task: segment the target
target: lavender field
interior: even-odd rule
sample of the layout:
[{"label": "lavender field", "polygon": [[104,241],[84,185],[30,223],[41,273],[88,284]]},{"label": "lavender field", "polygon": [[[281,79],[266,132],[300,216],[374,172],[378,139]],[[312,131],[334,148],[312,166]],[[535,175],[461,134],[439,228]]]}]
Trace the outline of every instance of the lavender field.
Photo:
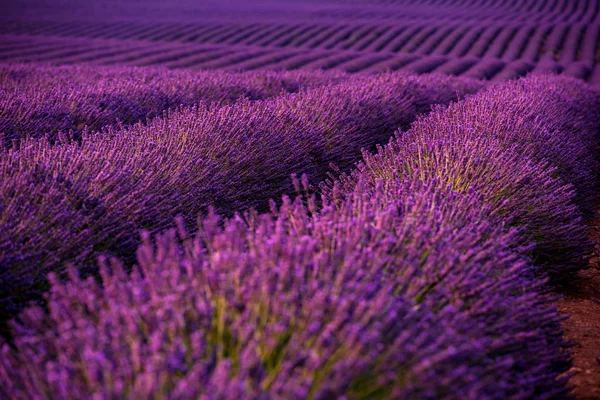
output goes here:
[{"label": "lavender field", "polygon": [[282,0],[83,1],[7,0],[0,16],[0,399],[600,399],[600,266],[597,228],[600,222],[600,0],[335,0],[286,2]]}]

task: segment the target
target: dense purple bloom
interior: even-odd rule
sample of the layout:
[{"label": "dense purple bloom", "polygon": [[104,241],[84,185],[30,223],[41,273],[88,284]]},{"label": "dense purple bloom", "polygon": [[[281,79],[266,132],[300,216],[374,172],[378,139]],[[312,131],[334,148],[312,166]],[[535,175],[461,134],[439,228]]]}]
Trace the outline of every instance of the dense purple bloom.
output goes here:
[{"label": "dense purple bloom", "polygon": [[[600,144],[599,140],[600,116],[592,110],[600,109],[600,92],[591,90],[589,86],[580,80],[548,75],[517,80],[491,88],[477,100],[472,98],[464,112],[472,112],[469,119],[479,130],[496,136],[504,142],[518,145],[520,153],[534,160],[545,161],[556,167],[559,175],[564,182],[573,184],[576,194],[576,202],[588,216],[594,211],[597,188],[597,175],[600,170],[599,164]],[[486,115],[495,115],[495,118],[481,118]]]},{"label": "dense purple bloom", "polygon": [[144,396],[160,393],[167,398],[187,398],[205,395],[209,398],[329,398],[345,395],[351,398],[435,398],[453,396],[464,398],[525,398],[566,394],[564,380],[556,377],[568,367],[556,309],[547,305],[541,282],[529,279],[529,262],[519,254],[518,232],[502,228],[485,220],[488,211],[477,194],[464,195],[442,187],[436,179],[429,184],[394,181],[368,194],[361,185],[344,204],[326,204],[317,213],[314,195],[306,202],[284,198],[283,206],[266,215],[252,213],[225,221],[222,227],[214,212],[202,221],[199,233],[191,238],[180,223],[178,240],[172,231],[152,239],[147,234],[138,252],[139,265],[129,276],[118,261],[101,261],[102,287],[91,278],[82,281],[71,268],[69,282],[61,283],[53,273],[48,314],[33,306],[20,315],[25,325],[12,323],[17,351],[4,345],[0,365],[0,387],[16,398],[51,395],[66,398]]},{"label": "dense purple bloom", "polygon": [[10,65],[0,65],[0,134],[4,134],[4,145],[9,146],[22,139],[48,136],[54,142],[60,133],[67,134],[79,139],[84,131],[99,131],[107,126],[129,124],[160,116],[164,111],[182,106],[191,106],[199,103],[228,104],[242,98],[253,100],[264,99],[306,88],[338,83],[347,79],[347,75],[337,72],[251,72],[236,74],[222,72],[172,71],[162,68],[78,66]]},{"label": "dense purple bloom", "polygon": [[600,91],[582,81],[599,84],[600,0],[330,0],[326,1],[224,0],[120,0],[115,8],[78,0],[49,5],[45,0],[3,6],[0,27],[0,399],[418,399],[569,399],[572,393],[572,333],[557,308],[559,284],[575,286],[595,251],[586,226],[597,207],[600,171]]},{"label": "dense purple bloom", "polygon": [[[581,237],[581,223],[572,186],[561,183],[559,168],[550,166],[547,158],[529,159],[530,143],[503,134],[501,121],[472,120],[468,110],[485,102],[487,92],[435,111],[373,155],[366,154],[358,170],[334,183],[318,203],[307,176],[292,182],[297,191],[307,194],[292,200],[284,196],[281,207],[272,202],[269,214],[252,211],[221,221],[212,207],[194,236],[187,232],[184,219],[178,218],[178,235],[172,230],[154,237],[145,232],[131,275],[117,259],[101,259],[101,285],[92,278],[80,278],[76,267],[69,267],[69,281],[63,282],[52,272],[47,314],[37,306],[27,308],[20,316],[22,323],[10,322],[15,346],[3,345],[0,366],[0,388],[15,398],[58,395],[65,398],[141,396],[159,393],[168,398],[289,398],[296,397],[327,398],[343,396],[350,398],[550,398],[567,396],[568,344],[563,340],[559,315],[540,277],[540,263],[561,261],[567,274],[575,266],[585,247],[580,242],[569,248],[565,237]],[[563,253],[542,255],[558,245]],[[549,272],[560,273],[557,263]]]},{"label": "dense purple bloom", "polygon": [[123,129],[109,127],[105,131],[83,135],[81,142],[52,145],[46,140],[23,139],[18,149],[4,150],[0,158],[0,285],[5,310],[18,299],[28,299],[30,294],[36,294],[48,271],[62,272],[66,262],[75,261],[84,268],[91,267],[97,253],[108,251],[130,259],[139,241],[138,230],[160,231],[172,225],[173,217],[181,213],[189,223],[211,204],[227,215],[253,207],[266,211],[268,200],[293,191],[289,176],[293,173],[307,173],[313,183],[325,179],[331,162],[346,170],[359,159],[361,148],[387,141],[398,126],[406,127],[421,113],[428,111],[432,104],[449,102],[459,95],[479,90],[481,83],[438,76],[411,77],[400,74],[384,74],[376,77],[356,77],[343,83],[308,90],[263,101],[252,102],[245,99],[231,105],[215,106],[206,104],[167,113],[164,117]]},{"label": "dense purple bloom", "polygon": [[593,248],[577,204],[588,210],[594,198],[595,178],[598,172],[597,153],[597,133],[600,126],[597,115],[584,111],[598,102],[598,94],[573,79],[555,77],[551,78],[533,77],[491,88],[445,108],[437,108],[430,115],[415,122],[408,133],[399,132],[390,144],[380,149],[378,154],[366,154],[358,169],[348,176],[342,176],[335,191],[325,185],[325,194],[331,198],[351,192],[359,179],[365,180],[372,189],[379,178],[388,181],[398,179],[429,179],[436,176],[444,184],[462,192],[477,191],[490,207],[491,216],[501,225],[524,227],[525,235],[536,243],[531,255],[542,270],[549,272],[553,278],[565,278],[568,283],[584,265]]}]

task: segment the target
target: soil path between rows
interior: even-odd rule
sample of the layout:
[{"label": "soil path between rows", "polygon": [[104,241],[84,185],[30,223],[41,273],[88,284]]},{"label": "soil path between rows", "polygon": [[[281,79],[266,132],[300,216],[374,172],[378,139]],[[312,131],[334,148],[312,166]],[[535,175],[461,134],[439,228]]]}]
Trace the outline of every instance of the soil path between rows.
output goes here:
[{"label": "soil path between rows", "polygon": [[[573,387],[573,394],[577,400],[600,399],[600,303],[594,301],[595,299],[600,302],[600,256],[597,255],[590,260],[590,268],[580,273],[581,281],[576,287],[564,293],[564,297],[558,303],[559,311],[571,316],[563,322],[563,328],[567,339],[576,343],[572,349],[573,355],[573,366],[570,372],[575,373],[570,382]],[[600,201],[595,215],[590,225],[590,235],[595,242],[600,243]],[[596,250],[600,253],[600,245],[596,245]]]}]

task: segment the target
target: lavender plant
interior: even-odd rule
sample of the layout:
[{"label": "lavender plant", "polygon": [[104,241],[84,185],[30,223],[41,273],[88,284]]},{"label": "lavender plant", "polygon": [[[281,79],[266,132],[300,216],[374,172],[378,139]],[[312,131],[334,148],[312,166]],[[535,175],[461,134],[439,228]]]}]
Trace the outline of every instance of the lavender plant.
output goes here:
[{"label": "lavender plant", "polygon": [[222,104],[229,104],[241,98],[247,98],[253,100],[270,98],[289,92],[296,92],[303,88],[333,84],[348,79],[343,73],[303,72],[250,72],[238,74],[219,72],[175,71],[158,68],[71,66],[56,67],[40,65],[16,64],[0,65],[0,131],[4,136],[4,146],[11,146],[24,138],[40,138],[48,135],[51,142],[55,141],[60,133],[69,134],[79,140],[83,131],[98,131],[107,126],[128,125],[161,115],[164,111],[182,106],[191,106],[200,102]]},{"label": "lavender plant", "polygon": [[[483,195],[486,203],[492,206],[490,211],[499,224],[524,227],[529,236],[536,244],[532,254],[534,261],[555,278],[574,278],[576,272],[584,266],[593,246],[588,237],[572,182],[580,190],[579,203],[583,205],[590,199],[590,190],[585,184],[595,185],[593,177],[598,173],[595,151],[598,120],[596,115],[583,112],[585,105],[597,103],[598,96],[588,88],[571,79],[534,77],[496,87],[451,105],[446,109],[438,108],[427,117],[417,121],[407,133],[399,132],[391,143],[374,155],[366,154],[358,169],[348,176],[341,176],[338,194],[351,193],[357,181],[364,178],[372,188],[378,178],[386,180],[438,177],[445,183],[462,192],[474,190]],[[564,114],[546,116],[543,112],[545,104],[550,109],[563,110]],[[337,194],[324,184],[324,195],[334,198]]]},{"label": "lavender plant", "polygon": [[[0,163],[0,229],[0,254],[11,267],[1,271],[0,283],[10,289],[3,301],[6,315],[18,312],[21,300],[44,290],[48,275],[47,309],[31,304],[9,325],[13,342],[0,341],[0,397],[15,398],[257,398],[467,398],[568,398],[569,354],[544,276],[572,279],[591,248],[581,214],[592,199],[597,165],[598,117],[585,111],[598,106],[598,93],[571,79],[536,77],[494,87],[417,120],[408,132],[397,131],[391,143],[364,157],[356,170],[324,185],[319,201],[308,182],[324,179],[329,161],[347,171],[361,149],[383,141],[396,126],[407,127],[419,112],[480,88],[479,84],[436,77],[413,78],[394,74],[348,79],[342,83],[258,102],[245,100],[219,107],[205,104],[172,112],[147,124],[83,135],[81,144],[25,139],[17,149],[3,150]],[[110,249],[124,259],[100,256],[97,277],[85,277],[94,255]],[[293,190],[306,193],[293,200],[286,196],[266,209],[267,199]],[[199,219],[198,231],[192,235],[185,227],[210,204],[208,215]],[[135,266],[127,256],[138,246],[137,231],[144,228]],[[177,213],[177,229],[153,235],[168,226]],[[287,178],[292,171],[306,172],[301,181]]]},{"label": "lavender plant", "polygon": [[[505,143],[517,144],[522,154],[538,161],[545,161],[556,167],[558,174],[562,180],[573,185],[576,192],[576,202],[587,217],[593,213],[597,194],[597,175],[600,170],[598,153],[600,154],[598,131],[600,127],[600,115],[590,111],[600,108],[600,93],[580,80],[549,75],[542,75],[514,81],[489,89],[485,96],[465,102],[465,108],[460,116],[473,122],[478,130],[499,138]],[[484,115],[494,115],[494,118],[485,118]],[[504,105],[511,103],[510,108]]]},{"label": "lavender plant", "polygon": [[566,395],[565,379],[558,376],[569,366],[556,312],[539,281],[530,279],[530,263],[514,249],[521,246],[519,233],[486,221],[487,210],[476,193],[462,194],[441,187],[440,180],[404,182],[398,180],[379,184],[371,194],[362,185],[341,205],[324,203],[318,213],[314,195],[306,202],[284,198],[283,205],[266,214],[253,213],[220,222],[214,211],[201,221],[200,231],[191,238],[179,220],[179,238],[171,231],[152,240],[147,233],[138,252],[138,265],[129,276],[119,261],[101,260],[102,286],[91,278],[83,280],[72,267],[69,282],[62,282],[52,273],[48,313],[37,307],[28,308],[21,316],[23,324],[12,322],[16,347],[2,346],[0,362],[0,390],[14,398],[45,397],[77,398],[95,396],[109,398],[160,396],[164,398],[328,398],[344,396],[348,398],[541,398]]},{"label": "lavender plant", "polygon": [[441,77],[414,78],[398,74],[386,74],[376,77],[360,77],[336,86],[318,88],[262,102],[241,101],[233,105],[218,107],[205,105],[169,113],[163,118],[123,130],[109,128],[102,132],[83,136],[81,144],[67,143],[52,147],[47,140],[24,140],[18,150],[5,150],[0,158],[0,266],[0,281],[3,315],[12,315],[12,308],[39,291],[49,271],[61,272],[66,261],[74,261],[92,271],[96,253],[110,252],[125,258],[133,253],[139,242],[138,229],[157,231],[170,227],[175,215],[182,214],[189,223],[212,203],[227,216],[254,206],[265,211],[269,199],[294,190],[288,178],[293,171],[306,172],[315,183],[325,178],[331,162],[348,169],[360,156],[360,149],[385,141],[398,126],[407,127],[418,113],[426,111],[434,102],[448,102],[459,94],[474,91],[481,87],[478,83]]}]

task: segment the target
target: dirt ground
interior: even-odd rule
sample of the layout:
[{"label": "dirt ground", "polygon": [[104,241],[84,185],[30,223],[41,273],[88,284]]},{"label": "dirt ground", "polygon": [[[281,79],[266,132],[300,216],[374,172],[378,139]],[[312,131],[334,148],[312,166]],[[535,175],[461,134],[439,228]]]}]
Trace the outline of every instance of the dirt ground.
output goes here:
[{"label": "dirt ground", "polygon": [[[571,341],[577,342],[573,348],[573,366],[571,370],[575,375],[571,380],[574,395],[578,400],[600,399],[600,255],[591,259],[590,269],[581,272],[582,281],[577,288],[564,293],[564,298],[559,301],[559,311],[572,316],[563,322],[563,326],[567,338]],[[600,206],[590,227],[590,235],[595,241],[600,243]],[[595,248],[600,253],[600,244]]]}]

